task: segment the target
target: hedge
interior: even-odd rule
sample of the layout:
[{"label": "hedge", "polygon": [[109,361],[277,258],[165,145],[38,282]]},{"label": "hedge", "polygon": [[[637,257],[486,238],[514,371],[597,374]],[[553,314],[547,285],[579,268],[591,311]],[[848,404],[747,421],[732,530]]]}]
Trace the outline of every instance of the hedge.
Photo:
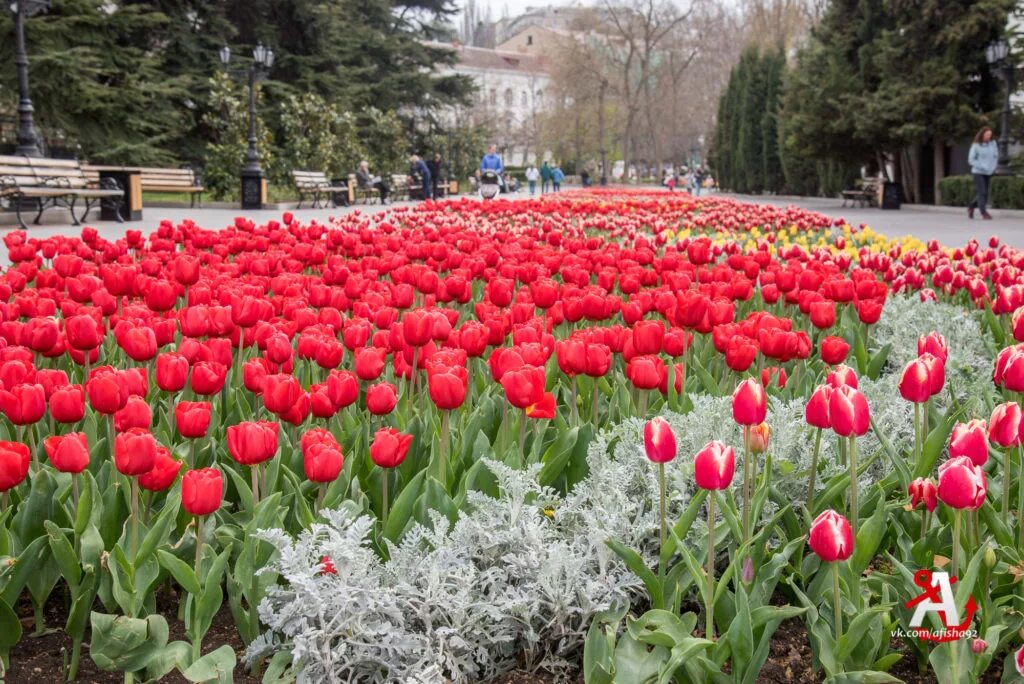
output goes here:
[{"label": "hedge", "polygon": [[[1024,209],[1024,177],[1016,176],[993,176],[990,190],[990,205],[995,208],[1010,209]],[[973,178],[969,175],[961,175],[944,178],[940,182],[940,189],[942,204],[948,206],[967,206],[973,198],[975,193]]]}]

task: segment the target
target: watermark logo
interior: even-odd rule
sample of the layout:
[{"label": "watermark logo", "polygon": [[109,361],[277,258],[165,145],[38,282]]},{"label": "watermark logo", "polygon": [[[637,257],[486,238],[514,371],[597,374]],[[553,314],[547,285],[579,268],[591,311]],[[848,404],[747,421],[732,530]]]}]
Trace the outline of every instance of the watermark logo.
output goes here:
[{"label": "watermark logo", "polygon": [[[926,569],[916,571],[913,581],[923,592],[905,603],[907,609],[915,609],[908,626],[912,627],[906,635],[900,630],[893,636],[906,637],[916,637],[926,641],[938,643],[948,642],[977,636],[976,631],[968,629],[977,611],[977,605],[972,595],[964,608],[964,619],[960,620],[960,612],[955,602],[952,586],[958,579],[943,571],[933,572]],[[937,629],[922,628],[927,613],[936,613],[943,628]]]}]

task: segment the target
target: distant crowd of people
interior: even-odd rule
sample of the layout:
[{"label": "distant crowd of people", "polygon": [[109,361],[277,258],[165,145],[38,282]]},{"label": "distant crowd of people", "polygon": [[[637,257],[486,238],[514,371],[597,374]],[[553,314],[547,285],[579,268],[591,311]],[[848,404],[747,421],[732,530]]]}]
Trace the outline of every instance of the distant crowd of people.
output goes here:
[{"label": "distant crowd of people", "polygon": [[702,167],[698,166],[691,169],[684,166],[679,174],[674,170],[664,170],[662,176],[662,184],[670,190],[668,191],[674,191],[677,187],[681,187],[695,196],[699,196],[701,190],[710,177]]}]

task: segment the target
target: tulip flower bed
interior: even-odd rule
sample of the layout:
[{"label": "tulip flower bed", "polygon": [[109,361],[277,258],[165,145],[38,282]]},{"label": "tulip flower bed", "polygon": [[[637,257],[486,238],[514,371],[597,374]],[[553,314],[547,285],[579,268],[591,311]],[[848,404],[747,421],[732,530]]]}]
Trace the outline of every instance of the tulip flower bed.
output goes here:
[{"label": "tulip flower bed", "polygon": [[[251,681],[472,682],[522,670],[593,683],[808,681],[1018,681],[1024,677],[1024,423],[1024,253],[992,243],[952,249],[908,238],[894,241],[811,212],[662,193],[590,191],[536,201],[453,201],[319,223],[246,221],[215,232],[187,222],[109,242],[87,227],[80,236],[38,240],[20,231],[5,236],[11,266],[0,275],[0,670],[17,670],[34,637],[60,630],[63,667],[42,676],[74,680],[84,665],[125,681]],[[775,664],[780,634],[804,650],[798,675]]]}]

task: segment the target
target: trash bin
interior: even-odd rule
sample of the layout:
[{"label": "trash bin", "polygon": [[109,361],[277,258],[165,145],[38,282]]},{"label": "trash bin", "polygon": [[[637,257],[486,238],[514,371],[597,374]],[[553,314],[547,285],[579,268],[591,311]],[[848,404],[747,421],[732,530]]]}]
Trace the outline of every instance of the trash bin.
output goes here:
[{"label": "trash bin", "polygon": [[885,182],[883,185],[881,208],[885,210],[899,210],[901,207],[901,188],[898,183],[890,182]]},{"label": "trash bin", "polygon": [[336,191],[331,193],[331,200],[335,207],[349,206],[349,194],[347,188],[348,182],[348,178],[331,178],[331,185],[335,187],[346,187],[346,190],[342,191]]}]

